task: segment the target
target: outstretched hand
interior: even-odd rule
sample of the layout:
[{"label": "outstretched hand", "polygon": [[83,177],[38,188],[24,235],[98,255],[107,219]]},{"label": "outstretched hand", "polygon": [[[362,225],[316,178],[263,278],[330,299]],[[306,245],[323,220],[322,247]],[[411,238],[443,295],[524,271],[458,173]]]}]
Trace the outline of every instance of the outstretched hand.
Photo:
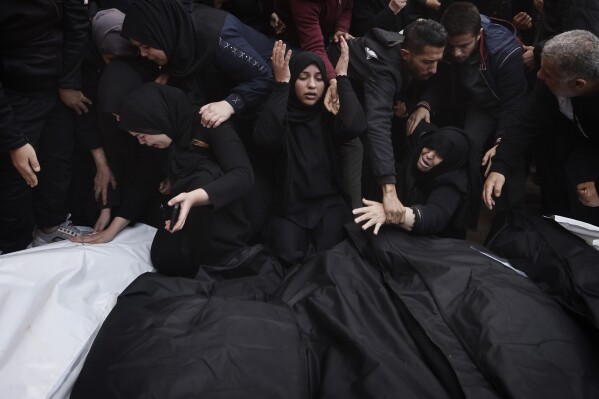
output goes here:
[{"label": "outstretched hand", "polygon": [[364,221],[367,221],[361,226],[363,230],[366,230],[374,225],[373,234],[377,235],[380,228],[386,221],[386,217],[384,208],[382,203],[377,202],[368,200],[363,198],[362,201],[366,206],[361,208],[356,208],[351,212],[355,215],[360,215],[353,220],[358,224]]},{"label": "outstretched hand", "polygon": [[286,44],[281,41],[282,40],[277,40],[273,46],[272,55],[272,60],[274,77],[276,82],[280,82],[289,83],[291,75],[289,67],[289,62],[293,51],[289,50],[286,54]]},{"label": "outstretched hand", "polygon": [[340,56],[335,68],[336,75],[347,75],[348,68],[349,64],[349,47],[345,38],[341,37],[339,41],[340,52]]}]

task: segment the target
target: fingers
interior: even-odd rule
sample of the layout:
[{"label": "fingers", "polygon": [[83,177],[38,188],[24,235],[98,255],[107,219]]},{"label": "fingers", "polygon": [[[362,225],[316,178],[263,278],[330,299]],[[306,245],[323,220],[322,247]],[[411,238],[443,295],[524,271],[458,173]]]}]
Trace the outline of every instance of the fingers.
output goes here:
[{"label": "fingers", "polygon": [[182,206],[180,215],[172,229],[171,232],[176,232],[180,230],[184,227],[185,223],[189,210],[188,208],[183,207]]},{"label": "fingers", "polygon": [[108,191],[106,186],[105,188],[103,188],[101,192],[102,198],[102,204],[105,205],[106,205],[108,201],[107,202]]},{"label": "fingers", "polygon": [[33,188],[33,187],[37,186],[38,182],[38,180],[36,175],[34,171],[31,167],[30,165],[26,165],[19,168],[18,169],[19,172],[29,186]]},{"label": "fingers", "polygon": [[492,210],[494,205],[495,205],[493,199],[492,200],[493,185],[485,183],[485,184],[483,188],[483,201],[486,207],[490,210]]},{"label": "fingers", "polygon": [[[485,170],[484,176],[485,178],[488,177],[489,172],[492,164],[492,163],[489,159],[489,162]],[[484,167],[484,162],[483,165]]]},{"label": "fingers", "polygon": [[185,192],[174,197],[168,201],[168,205],[170,206],[174,206],[177,202],[178,203],[182,202],[185,198]]},{"label": "fingers", "polygon": [[381,223],[377,223],[374,228],[373,234],[376,235],[378,235],[379,230],[382,225]]}]

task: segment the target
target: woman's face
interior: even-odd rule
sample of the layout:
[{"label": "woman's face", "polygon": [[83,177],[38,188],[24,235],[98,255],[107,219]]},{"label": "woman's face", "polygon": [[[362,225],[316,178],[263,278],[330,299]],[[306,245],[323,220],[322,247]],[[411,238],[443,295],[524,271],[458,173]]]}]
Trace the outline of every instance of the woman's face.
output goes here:
[{"label": "woman's face", "polygon": [[148,147],[162,148],[168,148],[172,142],[171,138],[165,134],[153,134],[151,135],[143,133],[133,132],[129,132],[133,137],[137,138],[140,144],[150,146]]},{"label": "woman's face", "polygon": [[295,83],[295,92],[298,99],[302,105],[311,106],[317,103],[322,96],[324,92],[325,83],[322,76],[321,72],[315,64],[311,64],[304,69],[299,75]]},{"label": "woman's face", "polygon": [[422,172],[428,172],[434,167],[441,163],[443,160],[443,156],[433,149],[427,147],[423,147],[423,148],[417,162],[417,168]]},{"label": "woman's face", "polygon": [[161,66],[168,64],[168,59],[164,51],[160,49],[153,48],[139,42],[133,39],[129,39],[131,43],[139,48],[140,54],[141,56],[146,58],[151,61],[152,61]]}]

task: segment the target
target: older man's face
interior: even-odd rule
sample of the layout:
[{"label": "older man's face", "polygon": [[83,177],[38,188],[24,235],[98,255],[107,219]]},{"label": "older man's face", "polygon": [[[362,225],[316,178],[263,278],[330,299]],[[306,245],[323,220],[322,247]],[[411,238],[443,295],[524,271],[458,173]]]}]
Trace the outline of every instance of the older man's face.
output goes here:
[{"label": "older man's face", "polygon": [[573,79],[569,80],[566,80],[561,77],[558,64],[556,61],[542,57],[541,62],[541,67],[537,74],[538,79],[543,80],[547,87],[551,90],[554,95],[562,97],[573,97],[580,94],[574,90],[575,86],[574,87],[575,82]]},{"label": "older man's face", "polygon": [[402,58],[409,71],[413,78],[420,80],[425,80],[433,76],[437,71],[438,62],[443,58],[444,47],[436,47],[425,45],[422,54],[415,54],[406,49],[402,49],[401,52]]}]

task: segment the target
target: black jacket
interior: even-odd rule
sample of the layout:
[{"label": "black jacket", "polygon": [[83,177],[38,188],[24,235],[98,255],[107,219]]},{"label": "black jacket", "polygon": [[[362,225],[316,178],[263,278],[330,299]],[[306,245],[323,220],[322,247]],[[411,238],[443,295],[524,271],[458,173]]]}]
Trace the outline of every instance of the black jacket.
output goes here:
[{"label": "black jacket", "polygon": [[80,89],[81,85],[80,67],[83,58],[88,26],[87,6],[80,0],[3,0],[0,5],[0,147],[10,149],[19,148],[27,142],[25,136],[14,127],[12,111],[3,91],[2,87],[23,92],[52,92],[59,88]]},{"label": "black jacket", "polygon": [[[402,63],[400,52],[403,35],[373,27],[363,38],[357,38],[349,41],[350,53],[350,59],[348,75],[353,84],[361,85],[363,89],[365,110],[368,127],[366,133],[368,157],[371,159],[374,176],[379,185],[390,183],[395,183],[395,161],[391,136],[391,124],[393,116],[393,104],[395,99],[401,96],[402,89],[407,86],[409,78],[407,72],[403,72],[401,67]],[[366,48],[371,50],[377,55],[367,57]]]}]

